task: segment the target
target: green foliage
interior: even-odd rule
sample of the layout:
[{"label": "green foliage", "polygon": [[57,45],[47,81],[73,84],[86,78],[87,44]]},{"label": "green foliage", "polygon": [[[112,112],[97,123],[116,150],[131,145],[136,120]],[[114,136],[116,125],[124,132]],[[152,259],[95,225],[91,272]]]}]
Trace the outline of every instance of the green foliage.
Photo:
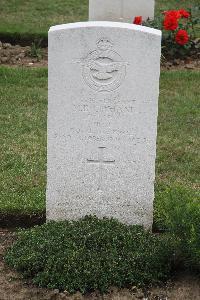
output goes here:
[{"label": "green foliage", "polygon": [[176,186],[174,187],[160,187],[156,194],[157,194],[155,205],[155,221],[157,228],[168,230],[180,243],[180,250],[186,265],[193,268],[200,270],[200,194],[196,191],[190,190],[180,186]]},{"label": "green foliage", "polygon": [[[200,6],[194,6],[186,10],[190,13],[190,18],[180,18],[178,22],[179,24],[177,30],[164,30],[163,22],[164,18],[163,11],[154,18],[154,20],[149,20],[143,23],[143,25],[161,30],[162,32],[162,54],[167,58],[171,58],[180,57],[184,58],[186,55],[195,54],[200,47],[200,42],[198,38],[199,33],[198,31],[200,24]],[[187,31],[189,37],[189,41],[185,45],[181,45],[177,44],[175,38],[177,31],[183,29]],[[176,8],[174,6],[173,10]]]},{"label": "green foliage", "polygon": [[171,259],[173,255],[173,243],[169,238],[157,236],[145,231],[140,226],[130,226],[124,225],[113,219],[106,219],[100,220],[95,217],[86,217],[80,221],[66,222],[50,222],[44,225],[20,233],[17,241],[8,252],[5,258],[7,263],[19,271],[26,277],[33,277],[33,282],[41,286],[52,288],[65,289],[71,292],[80,291],[84,293],[91,290],[98,289],[103,292],[113,285],[120,287],[132,285],[140,285],[154,283],[164,279],[169,275],[171,267]]},{"label": "green foliage", "polygon": [[30,57],[37,58],[38,62],[39,61],[42,59],[43,55],[43,51],[41,47],[41,40],[42,42],[41,38],[39,41],[36,41],[31,44],[31,46],[29,54]]}]

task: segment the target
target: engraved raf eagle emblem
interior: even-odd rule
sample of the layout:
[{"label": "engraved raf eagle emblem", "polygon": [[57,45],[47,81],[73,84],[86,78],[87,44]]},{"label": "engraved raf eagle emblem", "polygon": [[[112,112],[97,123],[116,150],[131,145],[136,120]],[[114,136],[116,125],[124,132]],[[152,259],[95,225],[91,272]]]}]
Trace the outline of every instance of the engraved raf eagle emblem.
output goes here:
[{"label": "engraved raf eagle emblem", "polygon": [[102,38],[97,41],[97,49],[89,53],[84,61],[83,66],[83,77],[88,86],[98,91],[110,91],[114,90],[120,86],[126,74],[126,67],[127,63],[123,61],[120,55],[112,49],[114,44],[107,38]]},{"label": "engraved raf eagle emblem", "polygon": [[117,62],[110,63],[104,64],[106,63],[101,63],[93,61],[88,64],[91,70],[96,72],[93,73],[93,77],[98,79],[100,80],[104,80],[113,78],[114,72],[118,71],[121,69],[122,65],[119,61],[119,63]]}]

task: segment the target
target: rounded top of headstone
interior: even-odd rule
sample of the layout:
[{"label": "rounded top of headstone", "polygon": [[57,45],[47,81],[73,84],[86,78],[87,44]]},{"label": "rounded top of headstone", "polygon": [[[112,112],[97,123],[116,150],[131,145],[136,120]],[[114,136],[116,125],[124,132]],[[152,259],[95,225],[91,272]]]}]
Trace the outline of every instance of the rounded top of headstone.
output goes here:
[{"label": "rounded top of headstone", "polygon": [[147,33],[160,37],[162,34],[162,32],[160,30],[144,26],[137,25],[133,24],[117,22],[101,21],[91,21],[87,22],[81,22],[71,23],[53,26],[49,28],[49,33],[51,32],[63,30],[83,28],[89,28],[94,27],[103,28],[107,27],[108,28],[118,28],[125,29]]}]

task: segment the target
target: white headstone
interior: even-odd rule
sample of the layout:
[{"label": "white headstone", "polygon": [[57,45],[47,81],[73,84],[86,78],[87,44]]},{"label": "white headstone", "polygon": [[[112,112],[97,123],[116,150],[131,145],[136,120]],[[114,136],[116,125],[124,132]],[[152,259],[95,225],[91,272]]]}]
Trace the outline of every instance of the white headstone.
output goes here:
[{"label": "white headstone", "polygon": [[133,23],[134,17],[138,16],[142,16],[143,21],[149,19],[147,18],[154,19],[154,12],[155,0],[89,0],[89,21],[117,21],[122,22]]},{"label": "white headstone", "polygon": [[85,22],[52,27],[49,32],[49,82],[48,127],[48,159],[47,182],[47,220],[77,219],[90,214],[100,217],[114,217],[127,224],[140,224],[148,227],[152,226],[153,214],[154,186],[155,169],[157,122],[160,63],[161,41],[161,31],[145,27],[123,23],[107,22]]}]

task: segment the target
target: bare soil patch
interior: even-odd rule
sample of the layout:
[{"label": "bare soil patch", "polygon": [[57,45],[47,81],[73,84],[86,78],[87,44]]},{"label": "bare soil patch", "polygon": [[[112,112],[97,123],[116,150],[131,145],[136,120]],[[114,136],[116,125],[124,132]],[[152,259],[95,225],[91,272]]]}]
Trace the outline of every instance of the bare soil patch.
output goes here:
[{"label": "bare soil patch", "polygon": [[[41,57],[34,57],[34,53],[31,54],[31,49],[34,50],[29,46],[12,45],[9,43],[4,43],[0,42],[0,64],[3,65],[15,66],[36,67],[42,67],[48,65],[48,48],[39,48],[35,50],[42,53]],[[192,55],[190,57],[170,59],[162,59],[161,65],[162,69],[167,70],[187,69],[190,70],[200,70],[200,53],[196,52]]]},{"label": "bare soil patch", "polygon": [[[3,65],[15,66],[36,67],[40,67],[47,66],[48,62],[48,49],[46,48],[39,48],[34,51],[33,50],[31,46],[10,45],[12,44],[9,43],[2,43],[0,40],[0,64]],[[40,56],[41,53],[41,58],[37,57],[37,53]]]},{"label": "bare soil patch", "polygon": [[8,213],[0,213],[0,228],[16,228],[20,227],[24,228],[28,228],[32,227],[36,225],[41,225],[45,223],[46,219],[46,215],[45,211],[41,213],[30,214]]},{"label": "bare soil patch", "polygon": [[187,57],[181,58],[162,58],[161,61],[161,69],[168,70],[185,70],[183,69],[190,70],[200,70],[200,53],[196,53],[192,55]]},{"label": "bare soil patch", "polygon": [[145,291],[133,287],[130,289],[123,289],[111,288],[108,294],[101,295],[97,292],[82,296],[79,292],[74,295],[69,295],[67,291],[61,292],[58,290],[50,290],[36,287],[29,281],[22,279],[20,275],[9,268],[4,264],[3,256],[6,250],[16,239],[16,232],[8,229],[0,229],[0,300],[62,300],[101,300],[134,300],[138,299],[149,300],[200,300],[200,278],[190,274],[183,274],[179,273],[175,278],[161,287],[154,287]]}]

